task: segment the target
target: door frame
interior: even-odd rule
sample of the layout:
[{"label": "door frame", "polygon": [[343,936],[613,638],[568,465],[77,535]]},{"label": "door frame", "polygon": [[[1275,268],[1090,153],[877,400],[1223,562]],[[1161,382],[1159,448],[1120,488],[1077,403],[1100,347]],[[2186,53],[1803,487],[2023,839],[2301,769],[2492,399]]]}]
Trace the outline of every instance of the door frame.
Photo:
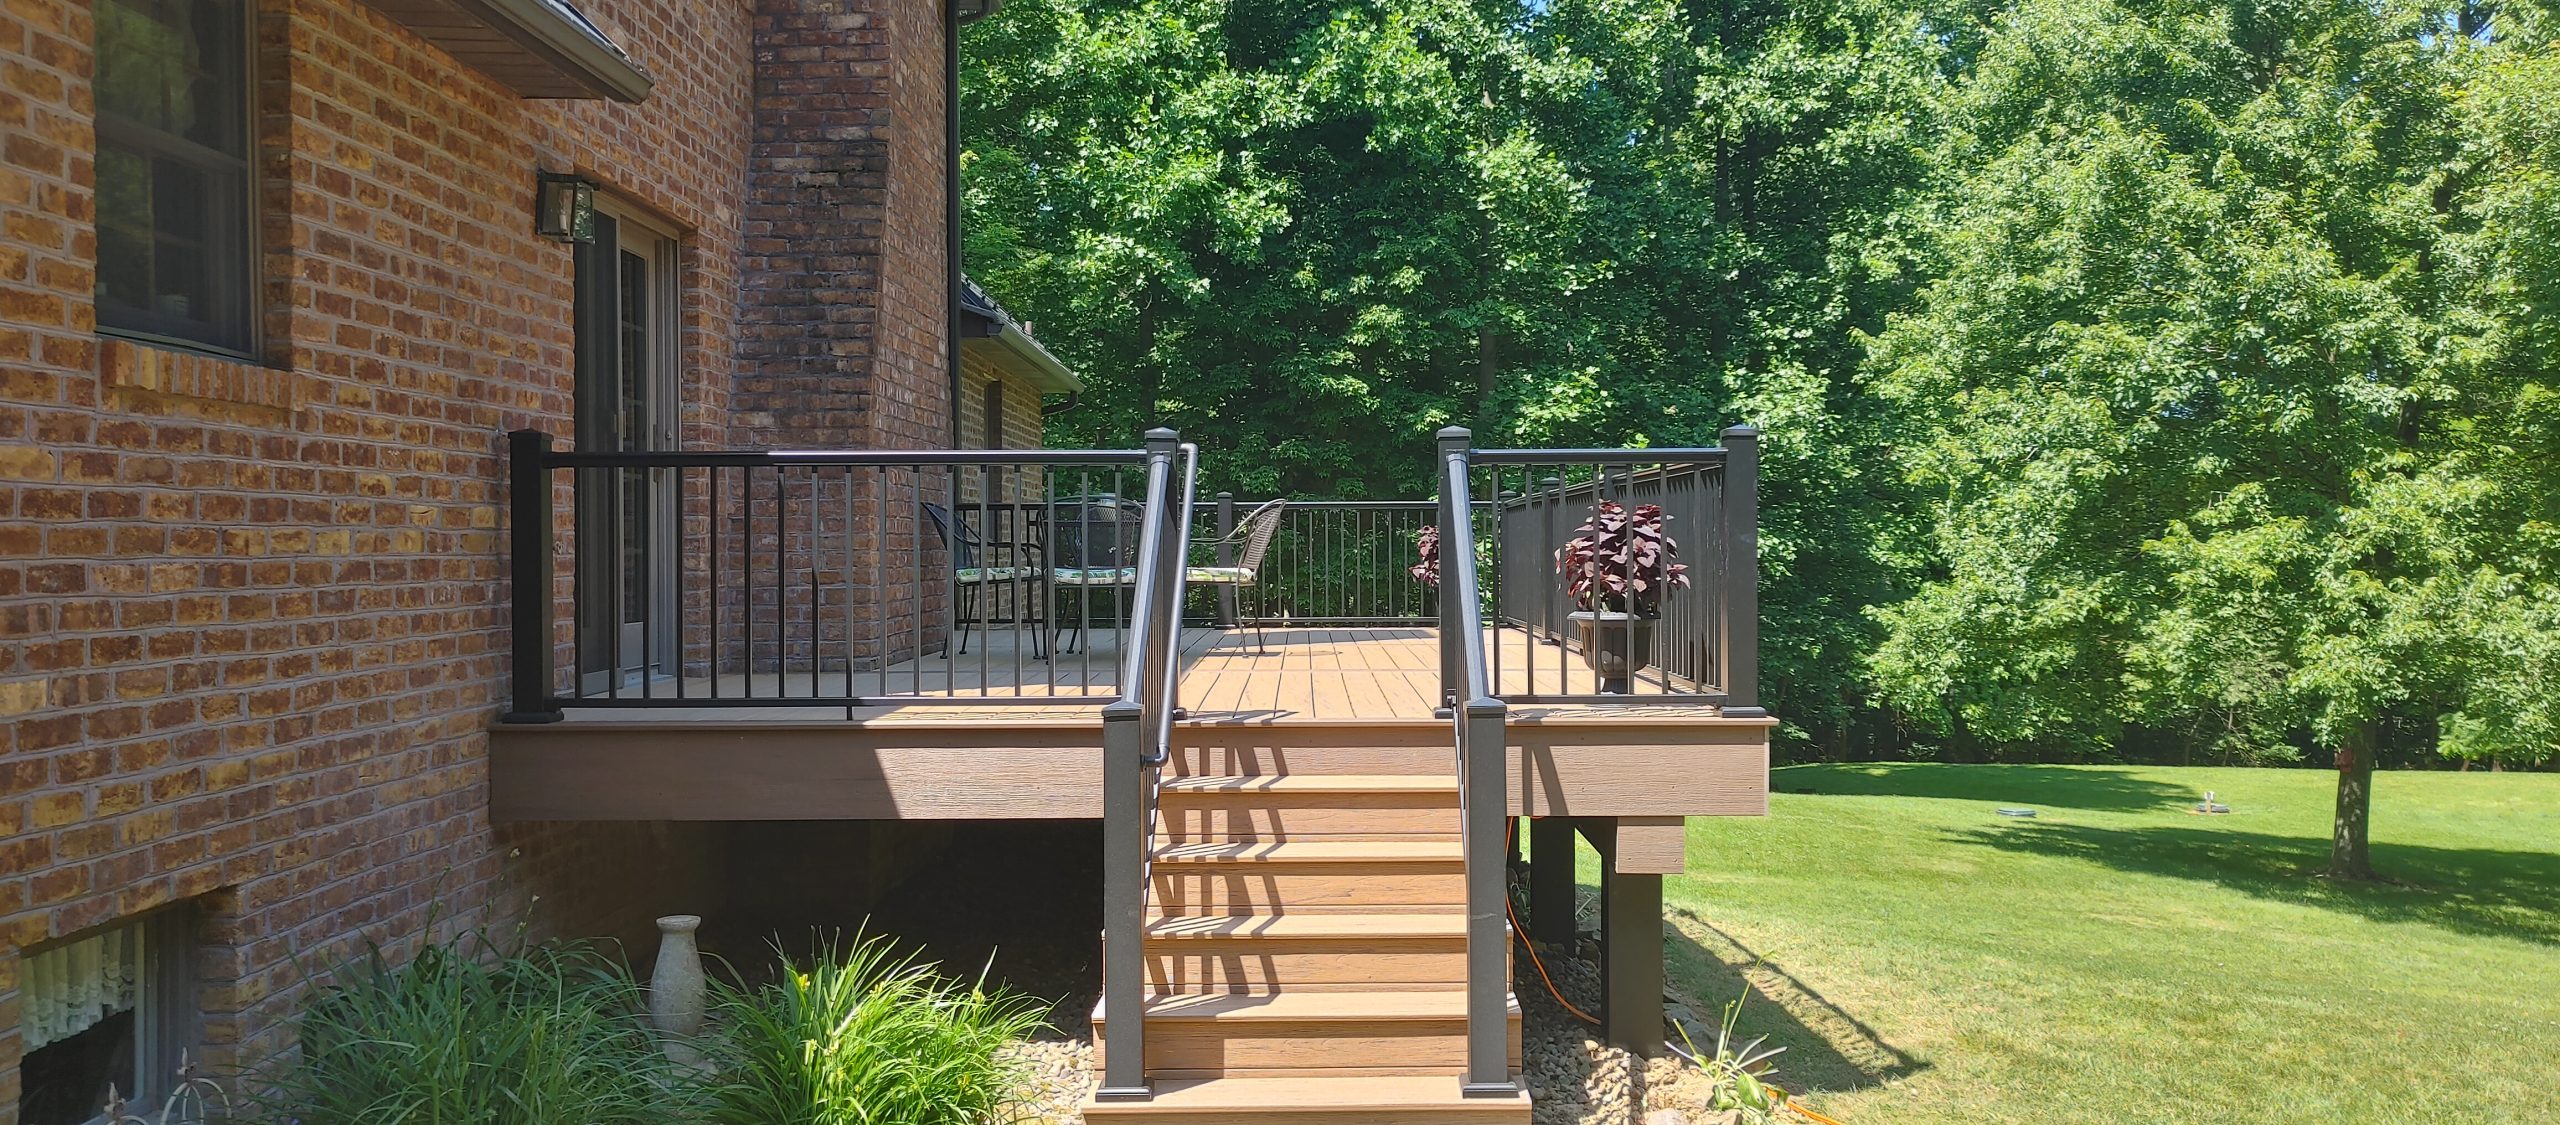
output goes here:
[{"label": "door frame", "polygon": [[[677,449],[682,408],[680,370],[680,238],[673,231],[619,200],[598,196],[595,241],[576,246],[575,362],[573,424],[578,449]],[[578,542],[604,548],[578,550],[579,693],[605,694],[673,676],[680,667],[674,579],[677,564],[678,480],[674,470],[580,470],[576,491]],[[627,251],[643,259],[647,288],[647,358],[638,443],[625,442],[620,431],[622,257]],[[626,499],[634,485],[645,490],[646,540],[641,546],[646,624],[626,620],[627,584],[635,580],[622,563]],[[601,290],[586,281],[589,270],[603,270],[611,285]]]}]

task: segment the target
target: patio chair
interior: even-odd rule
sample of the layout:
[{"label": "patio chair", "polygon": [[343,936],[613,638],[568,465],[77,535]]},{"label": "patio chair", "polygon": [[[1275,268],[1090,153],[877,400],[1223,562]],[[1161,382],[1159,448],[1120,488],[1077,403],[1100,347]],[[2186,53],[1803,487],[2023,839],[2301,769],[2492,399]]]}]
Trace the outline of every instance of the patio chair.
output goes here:
[{"label": "patio chair", "polygon": [[[1222,545],[1243,544],[1232,565],[1192,566],[1186,569],[1186,583],[1210,586],[1231,586],[1240,589],[1256,589],[1259,572],[1287,505],[1286,499],[1273,499],[1255,508],[1233,530],[1216,542]],[[1253,620],[1257,652],[1265,652],[1264,633],[1268,604],[1267,596],[1263,599],[1262,612],[1255,614]]]},{"label": "patio chair", "polygon": [[[1084,638],[1085,620],[1090,616],[1091,591],[1111,590],[1114,602],[1108,624],[1119,625],[1129,601],[1119,591],[1135,587],[1137,572],[1135,560],[1142,534],[1143,515],[1139,508],[1108,494],[1056,499],[1047,508],[1047,532],[1052,551],[1051,589],[1057,593],[1076,592],[1085,602],[1082,613],[1053,614],[1051,634],[1056,652],[1072,652]],[[1054,642],[1060,633],[1067,634],[1067,644],[1055,647]]]},{"label": "patio chair", "polygon": [[[959,633],[958,653],[966,654],[971,624],[1028,623],[1036,625],[1032,632],[1035,659],[1046,659],[1048,571],[1036,563],[1043,551],[1040,542],[985,541],[964,521],[957,520],[940,504],[919,501],[919,507],[952,556],[956,622]],[[1038,595],[1014,607],[1013,615],[1002,623],[987,618],[982,610],[988,589],[1018,589],[1026,582],[1039,589]],[[993,548],[998,559],[1009,557],[1022,565],[989,565],[979,555],[986,548]],[[1031,606],[1036,606],[1039,616],[1026,618],[1021,615]],[[947,648],[943,654],[946,659],[952,654]]]}]

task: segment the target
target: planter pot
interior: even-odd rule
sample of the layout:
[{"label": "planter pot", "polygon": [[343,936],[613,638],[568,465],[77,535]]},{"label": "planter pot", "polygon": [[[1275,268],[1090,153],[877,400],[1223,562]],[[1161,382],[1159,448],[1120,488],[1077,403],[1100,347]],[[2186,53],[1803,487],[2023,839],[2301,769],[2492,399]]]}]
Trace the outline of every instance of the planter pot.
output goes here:
[{"label": "planter pot", "polygon": [[1650,664],[1654,621],[1612,611],[1578,611],[1568,614],[1579,634],[1580,650],[1585,663],[1599,674],[1604,692],[1626,694],[1633,673]]},{"label": "planter pot", "polygon": [[706,1015],[707,984],[694,933],[702,922],[699,916],[677,915],[656,919],[662,938],[649,987],[649,1010],[652,1025],[666,1037],[662,1042],[667,1056],[679,1066],[698,1070],[705,1061],[690,1041],[702,1031]]}]

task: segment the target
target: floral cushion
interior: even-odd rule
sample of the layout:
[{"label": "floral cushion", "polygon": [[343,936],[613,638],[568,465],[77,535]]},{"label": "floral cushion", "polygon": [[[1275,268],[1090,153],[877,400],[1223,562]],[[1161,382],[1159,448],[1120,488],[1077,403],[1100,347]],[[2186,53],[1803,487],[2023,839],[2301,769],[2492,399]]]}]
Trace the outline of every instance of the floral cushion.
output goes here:
[{"label": "floral cushion", "polygon": [[1051,574],[1054,584],[1076,586],[1119,586],[1135,584],[1137,573],[1135,568],[1059,568]]},{"label": "floral cushion", "polygon": [[956,580],[961,584],[1006,583],[1017,581],[1036,581],[1042,572],[1037,567],[961,567],[956,570]]},{"label": "floral cushion", "polygon": [[1186,580],[1193,583],[1243,585],[1250,585],[1254,581],[1255,571],[1249,568],[1233,566],[1194,566],[1186,569]]}]

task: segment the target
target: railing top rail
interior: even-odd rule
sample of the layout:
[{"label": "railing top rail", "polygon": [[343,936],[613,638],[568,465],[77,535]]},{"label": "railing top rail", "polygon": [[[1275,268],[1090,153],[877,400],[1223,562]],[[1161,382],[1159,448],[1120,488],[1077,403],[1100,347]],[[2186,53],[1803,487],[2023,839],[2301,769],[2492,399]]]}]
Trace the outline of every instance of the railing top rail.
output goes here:
[{"label": "railing top rail", "polygon": [[936,450],[903,450],[634,451],[552,451],[543,456],[546,468],[676,468],[812,466],[945,467],[1000,467],[1054,465],[1143,465],[1148,457],[1145,450],[1048,449]]},{"label": "railing top rail", "polygon": [[[1173,446],[1171,431],[1150,432],[1151,446],[1161,433],[1164,446],[1142,452],[1148,470],[1145,485],[1145,519],[1132,589],[1130,642],[1124,658],[1120,706],[1140,706],[1161,700],[1160,686],[1151,682],[1151,673],[1164,655],[1155,651],[1158,639],[1153,625],[1166,608],[1162,606],[1158,588],[1167,565],[1179,567],[1181,560],[1170,553],[1179,547],[1164,536],[1180,533],[1163,518],[1171,507],[1189,502],[1182,494],[1192,485],[1177,477],[1177,460],[1189,454],[1192,468],[1189,474],[1196,479],[1196,455],[1189,446]],[[1178,591],[1172,612],[1179,614]]]},{"label": "railing top rail", "polygon": [[1479,465],[1640,464],[1722,461],[1728,453],[1723,446],[1712,447],[1525,449],[1493,449],[1472,451],[1472,460]]},{"label": "railing top rail", "polygon": [[[1436,508],[1437,501],[1427,498],[1407,500],[1347,500],[1303,499],[1292,497],[1287,499],[1291,510],[1430,510]],[[1268,503],[1268,498],[1249,498],[1239,495],[1230,497],[1231,503],[1238,507],[1248,507]]]},{"label": "railing top rail", "polygon": [[[1456,645],[1461,682],[1455,686],[1456,704],[1468,711],[1490,710],[1498,714],[1503,706],[1494,695],[1484,641],[1478,576],[1472,564],[1443,567],[1443,581],[1449,586],[1442,596],[1453,605],[1460,632]],[[1453,504],[1472,507],[1469,494],[1471,473],[1466,452],[1458,450],[1444,458],[1442,486]],[[1441,531],[1445,541],[1441,548],[1443,558],[1470,560],[1477,558],[1473,519],[1451,519]]]}]

